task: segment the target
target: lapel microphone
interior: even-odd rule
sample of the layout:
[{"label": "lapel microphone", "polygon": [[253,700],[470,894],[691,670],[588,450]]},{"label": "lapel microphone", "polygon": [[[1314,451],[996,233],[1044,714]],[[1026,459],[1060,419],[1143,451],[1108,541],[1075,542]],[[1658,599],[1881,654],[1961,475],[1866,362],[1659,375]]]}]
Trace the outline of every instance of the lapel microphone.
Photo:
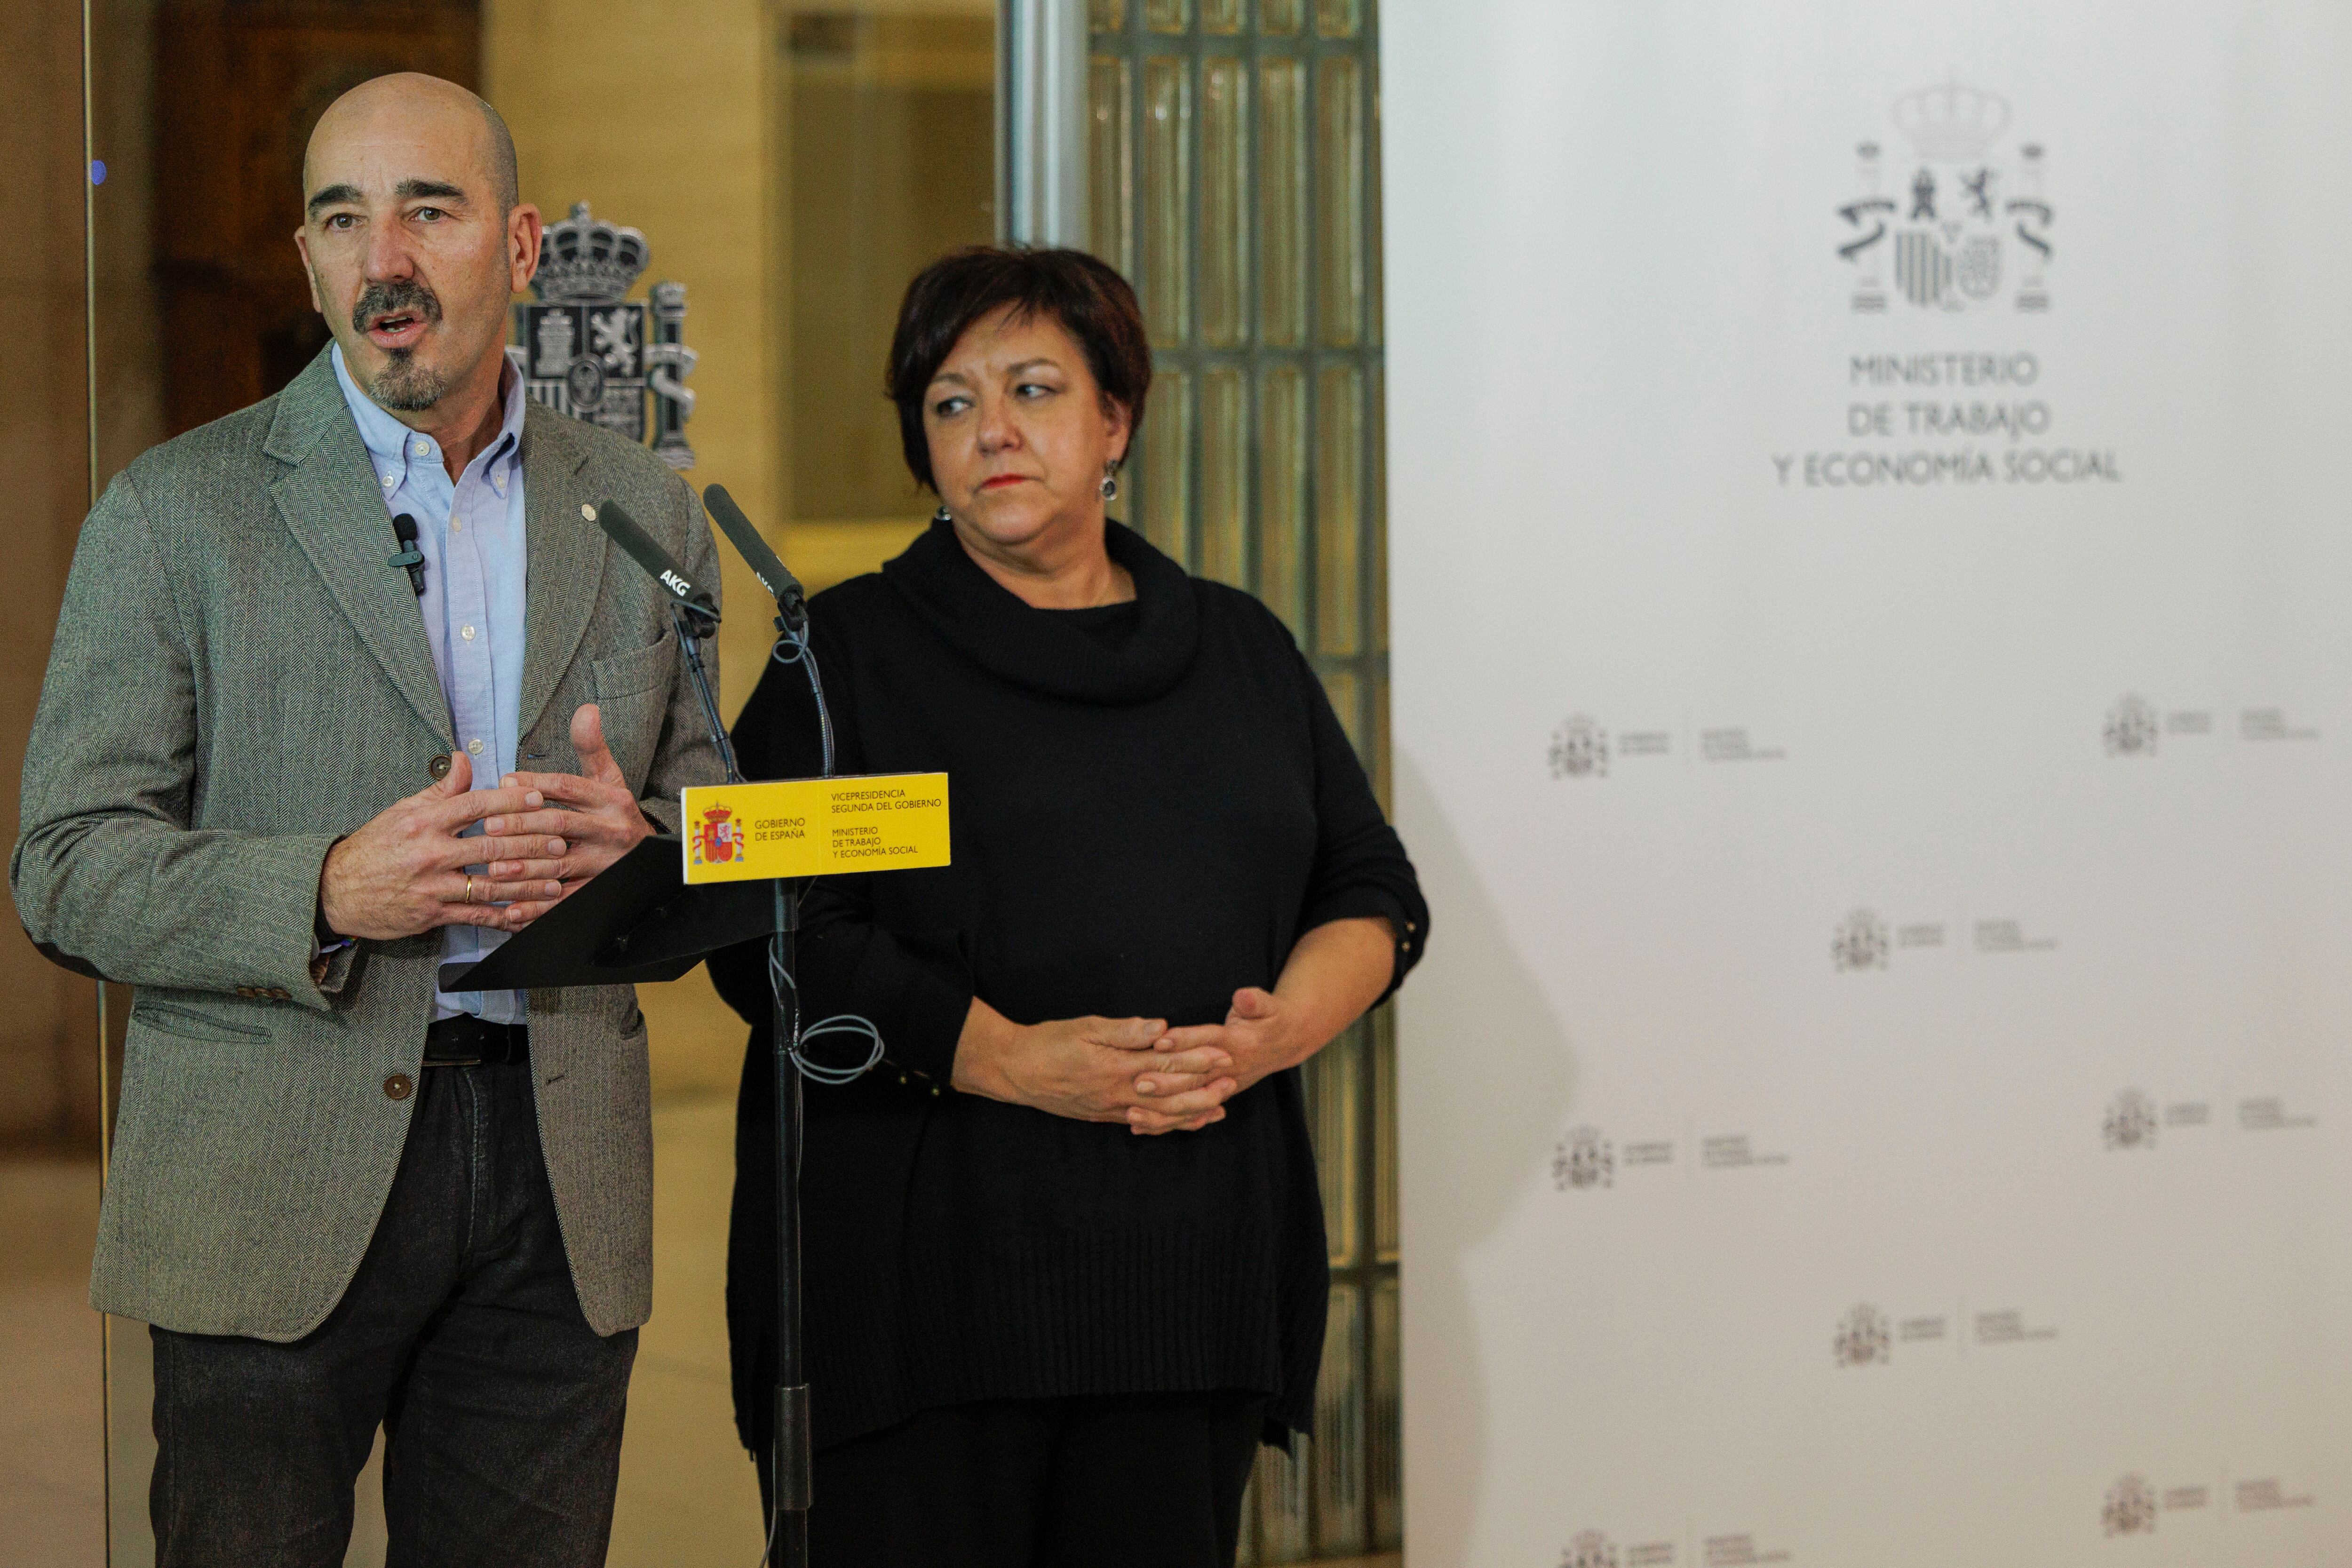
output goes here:
[{"label": "lapel microphone", "polygon": [[411,514],[404,512],[394,516],[392,521],[396,539],[402,546],[402,552],[387,559],[389,565],[405,569],[416,595],[421,597],[425,590],[425,560],[417,548],[418,531],[415,521]]}]

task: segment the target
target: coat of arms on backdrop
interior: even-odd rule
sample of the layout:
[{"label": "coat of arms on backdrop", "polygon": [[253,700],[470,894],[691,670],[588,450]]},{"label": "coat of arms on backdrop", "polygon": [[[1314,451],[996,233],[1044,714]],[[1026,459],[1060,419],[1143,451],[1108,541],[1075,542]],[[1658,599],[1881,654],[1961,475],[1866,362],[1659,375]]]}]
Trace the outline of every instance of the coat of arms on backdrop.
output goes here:
[{"label": "coat of arms on backdrop", "polygon": [[1888,924],[1869,908],[1855,909],[1836,928],[1832,940],[1833,968],[1839,973],[1887,969],[1891,944]]},{"label": "coat of arms on backdrop", "polygon": [[1836,209],[1842,224],[1836,254],[1856,268],[1851,304],[1856,313],[1888,311],[1891,290],[1913,307],[1953,314],[2007,302],[2020,312],[2039,313],[2051,307],[2045,272],[2053,254],[2049,236],[2054,216],[2044,189],[2044,149],[2037,143],[2014,144],[2003,139],[2012,115],[2008,99],[1952,81],[1902,96],[1891,107],[1890,119],[1901,144],[1888,150],[1874,140],[1858,144],[1854,195]]},{"label": "coat of arms on backdrop", "polygon": [[2106,1495],[2103,1510],[2104,1530],[2108,1536],[2153,1533],[2157,1528],[2158,1503],[2157,1492],[2140,1475],[2131,1473],[2121,1478]]},{"label": "coat of arms on backdrop", "polygon": [[696,458],[681,430],[692,411],[695,394],[682,385],[698,356],[682,342],[687,290],[682,282],[656,282],[645,301],[625,298],[651,259],[644,234],[593,218],[586,202],[573,204],[569,219],[547,225],[540,265],[530,283],[533,302],[513,306],[514,342],[507,350],[531,398],[565,414],[593,422],[639,443],[650,439],[654,451],[677,469],[691,468]]},{"label": "coat of arms on backdrop", "polygon": [[1618,1568],[1620,1555],[1617,1547],[1605,1533],[1596,1531],[1587,1531],[1579,1533],[1563,1553],[1559,1568]]},{"label": "coat of arms on backdrop", "polygon": [[1866,1303],[1857,1305],[1840,1321],[1833,1339],[1834,1361],[1839,1367],[1854,1367],[1887,1364],[1891,1361],[1892,1331],[1889,1321],[1876,1307]]}]

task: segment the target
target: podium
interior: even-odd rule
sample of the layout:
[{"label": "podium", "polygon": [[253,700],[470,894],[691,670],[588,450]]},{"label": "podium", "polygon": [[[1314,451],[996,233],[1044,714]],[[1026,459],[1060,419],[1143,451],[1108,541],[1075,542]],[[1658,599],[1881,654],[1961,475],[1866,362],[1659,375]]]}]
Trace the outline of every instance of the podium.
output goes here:
[{"label": "podium", "polygon": [[773,881],[744,881],[688,886],[684,880],[684,847],[675,836],[656,835],[646,838],[600,874],[478,962],[441,965],[436,984],[443,993],[659,983],[682,977],[710,952],[746,942],[772,938],[794,929],[797,900]]}]

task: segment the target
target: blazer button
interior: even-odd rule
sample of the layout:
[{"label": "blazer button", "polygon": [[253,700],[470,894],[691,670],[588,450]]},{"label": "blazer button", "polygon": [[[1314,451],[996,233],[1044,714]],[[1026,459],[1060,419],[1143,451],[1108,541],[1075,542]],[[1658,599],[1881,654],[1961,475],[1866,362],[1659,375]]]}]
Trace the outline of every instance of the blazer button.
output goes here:
[{"label": "blazer button", "polygon": [[383,1091],[388,1099],[397,1102],[407,1099],[414,1091],[414,1081],[407,1074],[396,1073],[388,1077],[383,1082]]},{"label": "blazer button", "polygon": [[446,778],[452,765],[451,757],[446,753],[439,753],[433,757],[428,765],[428,773],[436,782]]}]

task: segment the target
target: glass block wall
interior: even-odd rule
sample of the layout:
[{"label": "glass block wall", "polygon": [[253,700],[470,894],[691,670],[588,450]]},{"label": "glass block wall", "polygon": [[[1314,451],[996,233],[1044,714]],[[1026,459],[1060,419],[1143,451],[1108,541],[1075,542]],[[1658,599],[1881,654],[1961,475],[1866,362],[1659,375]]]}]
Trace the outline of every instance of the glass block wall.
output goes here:
[{"label": "glass block wall", "polygon": [[[1387,803],[1389,773],[1375,0],[1089,0],[1089,243],[1136,284],[1156,348],[1155,382],[1129,472],[1125,519],[1195,572],[1255,592],[1297,635]],[[1244,1526],[1243,1561],[1270,1564],[1389,1550],[1401,1541],[1394,1031],[1386,1008],[1320,1053],[1306,1075],[1335,1278],[1314,1438],[1290,1457],[1263,1450]]]}]

